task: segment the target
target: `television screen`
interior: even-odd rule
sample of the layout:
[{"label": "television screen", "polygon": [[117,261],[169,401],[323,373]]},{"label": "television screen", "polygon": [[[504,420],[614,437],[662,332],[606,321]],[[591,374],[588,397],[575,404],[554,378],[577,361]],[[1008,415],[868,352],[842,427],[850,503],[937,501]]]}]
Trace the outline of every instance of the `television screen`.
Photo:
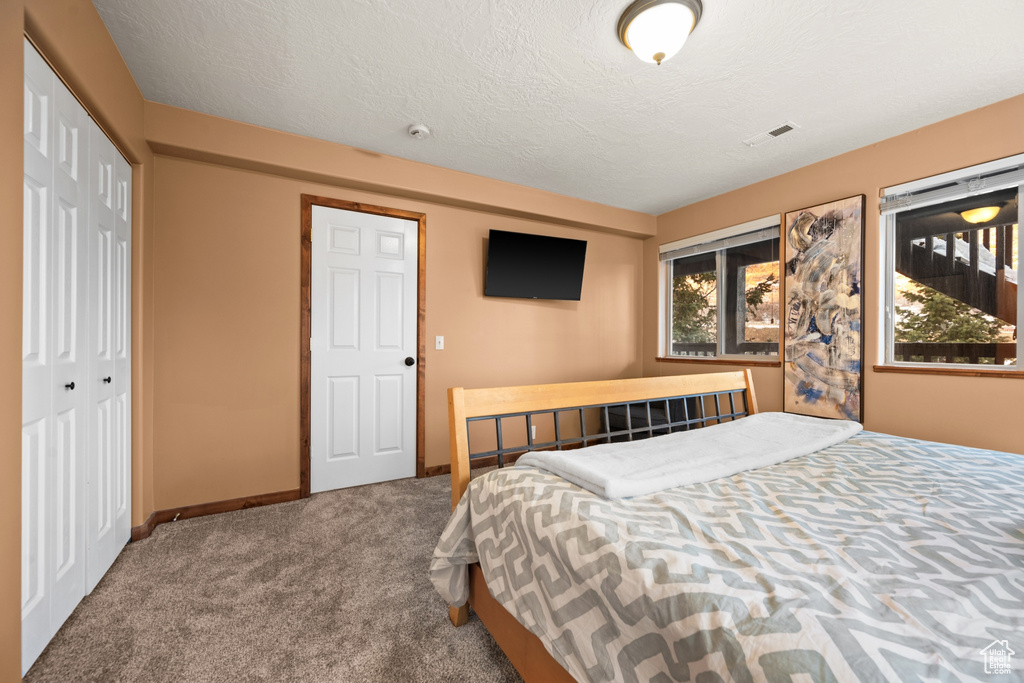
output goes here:
[{"label": "television screen", "polygon": [[485,288],[485,296],[580,301],[587,241],[495,230],[490,230]]}]

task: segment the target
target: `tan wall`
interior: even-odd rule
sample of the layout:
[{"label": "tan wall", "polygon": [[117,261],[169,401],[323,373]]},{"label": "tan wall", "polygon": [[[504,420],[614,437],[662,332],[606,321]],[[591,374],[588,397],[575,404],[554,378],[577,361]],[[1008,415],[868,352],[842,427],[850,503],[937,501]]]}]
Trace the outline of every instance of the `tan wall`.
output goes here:
[{"label": "tan wall", "polygon": [[[867,196],[864,316],[865,334],[864,412],[866,428],[905,436],[1024,453],[1024,445],[1015,429],[1024,400],[1024,381],[1016,379],[875,373],[870,367],[879,362],[880,289],[881,285],[878,199],[881,188],[1024,152],[1024,99],[1022,95],[792,172],[658,216],[658,236],[645,244],[644,371],[652,375],[706,371],[708,366],[660,363],[654,360],[658,352],[658,293],[657,245],[759,218],[860,194]],[[778,409],[782,403],[782,373],[780,368],[758,368],[755,383],[763,409]]]},{"label": "tan wall", "polygon": [[[156,367],[154,476],[157,509],[298,488],[299,443],[299,201],[303,193],[426,213],[426,467],[448,463],[446,388],[639,376],[642,244],[639,239],[433,203],[311,183],[307,181],[160,155],[157,159],[155,267]],[[582,301],[576,303],[483,298],[484,239],[491,228],[587,239],[588,249]],[[433,336],[445,335],[445,351],[433,350]]]},{"label": "tan wall", "polygon": [[18,680],[20,675],[21,467],[21,355],[22,287],[23,67],[23,10],[20,2],[0,3],[0,146],[5,152],[0,163],[0,681]]}]

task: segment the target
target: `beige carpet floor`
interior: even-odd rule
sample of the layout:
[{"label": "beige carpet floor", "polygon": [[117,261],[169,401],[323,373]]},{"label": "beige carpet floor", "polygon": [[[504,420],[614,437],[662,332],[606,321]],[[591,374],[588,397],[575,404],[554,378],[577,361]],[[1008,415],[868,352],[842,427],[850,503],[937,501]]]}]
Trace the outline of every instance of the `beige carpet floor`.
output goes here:
[{"label": "beige carpet floor", "polygon": [[521,680],[474,614],[468,625],[455,630],[447,619],[447,607],[427,579],[429,557],[447,519],[450,505],[448,476],[419,480],[409,479],[313,495],[310,499],[161,525],[146,540],[128,545],[91,595],[86,597],[30,670],[24,681],[112,681],[152,682],[321,681],[500,682]]}]

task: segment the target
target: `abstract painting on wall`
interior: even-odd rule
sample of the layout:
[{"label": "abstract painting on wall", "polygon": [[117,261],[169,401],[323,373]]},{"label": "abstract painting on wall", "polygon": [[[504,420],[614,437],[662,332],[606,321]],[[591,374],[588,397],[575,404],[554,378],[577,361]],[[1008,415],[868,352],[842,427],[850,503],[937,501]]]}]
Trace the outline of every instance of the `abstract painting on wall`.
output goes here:
[{"label": "abstract painting on wall", "polygon": [[862,306],[864,194],[859,196],[785,214],[786,255],[785,270],[786,313],[784,351],[784,410],[793,413],[862,421]]}]

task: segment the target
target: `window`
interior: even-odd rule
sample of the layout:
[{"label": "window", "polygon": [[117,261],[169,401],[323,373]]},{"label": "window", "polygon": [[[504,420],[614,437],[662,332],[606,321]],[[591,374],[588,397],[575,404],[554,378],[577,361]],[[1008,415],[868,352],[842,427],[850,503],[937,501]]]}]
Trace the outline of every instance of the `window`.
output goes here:
[{"label": "window", "polygon": [[665,346],[664,355],[671,357],[778,356],[780,319],[779,263],[780,225],[778,217],[771,217],[697,237],[664,245],[660,249],[666,287]]},{"label": "window", "polygon": [[989,365],[1017,368],[1021,341],[1017,334],[1017,321],[1022,302],[1018,302],[1020,193],[1024,183],[1024,155],[886,189],[882,203],[885,231],[885,363],[897,365],[907,364],[937,366]]}]

